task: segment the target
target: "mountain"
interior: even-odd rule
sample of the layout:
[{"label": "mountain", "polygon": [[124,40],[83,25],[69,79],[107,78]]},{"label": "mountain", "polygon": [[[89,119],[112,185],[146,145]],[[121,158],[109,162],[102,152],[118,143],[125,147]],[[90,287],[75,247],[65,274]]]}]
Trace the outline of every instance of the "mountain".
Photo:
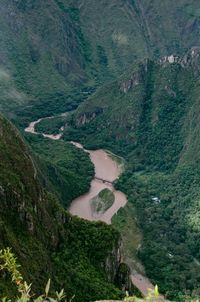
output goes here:
[{"label": "mountain", "polygon": [[56,98],[56,93],[67,94],[75,86],[85,82],[87,77],[86,57],[84,49],[84,38],[78,24],[73,19],[73,11],[66,12],[61,9],[56,1],[51,0],[45,3],[39,0],[30,1],[23,0],[17,1],[2,1],[0,12],[1,36],[1,50],[0,54],[1,74],[1,85],[5,95],[1,96],[1,110],[6,110],[21,105],[26,105],[41,98],[50,100]]},{"label": "mountain", "polygon": [[[29,123],[42,117],[55,116],[57,121],[45,120],[36,126],[54,133],[59,129],[62,119],[59,114],[69,112],[66,120],[63,141],[51,142],[39,136],[24,135],[28,148],[17,130],[4,118],[0,117],[0,234],[1,240],[0,247],[11,246],[22,264],[25,279],[31,282],[31,276],[39,282],[35,287],[36,291],[45,284],[50,275],[56,287],[64,287],[69,297],[76,293],[76,301],[121,297],[121,292],[113,283],[120,283],[121,277],[119,258],[120,236],[116,230],[101,223],[91,223],[72,217],[61,208],[57,199],[66,206],[75,197],[87,191],[94,171],[86,155],[80,152],[66,142],[71,139],[81,142],[89,148],[106,148],[126,158],[126,170],[114,186],[127,193],[129,200],[128,205],[114,217],[114,222],[124,237],[125,246],[132,261],[136,255],[144,265],[148,276],[169,298],[176,299],[185,294],[199,295],[199,265],[200,261],[199,248],[199,201],[200,197],[199,184],[199,106],[200,84],[199,60],[200,6],[197,0],[158,1],[138,0],[115,0],[109,1],[67,0],[2,0],[0,10],[0,110],[22,131]],[[136,236],[129,226],[137,226],[141,234],[140,245],[132,246]],[[4,293],[11,294],[6,275],[0,286]],[[128,273],[126,266],[125,279]]]},{"label": "mountain", "polygon": [[51,0],[46,3],[40,0],[22,0],[10,1],[2,0],[0,12],[1,39],[0,50],[0,83],[2,92],[1,97],[1,110],[8,111],[19,106],[34,106],[46,102],[49,108],[58,102],[58,107],[73,104],[74,100],[66,100],[68,94],[87,92],[103,83],[111,80],[122,73],[134,63],[145,58],[157,58],[164,55],[183,54],[187,48],[199,45],[200,17],[200,8],[197,0],[179,0],[173,3],[168,0],[163,0],[161,6],[159,1],[155,0],[150,3],[146,0],[115,0],[110,3],[104,1],[78,0],[74,1],[58,0]]},{"label": "mountain", "polygon": [[[75,301],[90,301],[104,297],[117,298],[122,297],[122,292],[113,283],[120,285],[118,278],[122,282],[127,278],[129,269],[121,271],[121,240],[118,232],[111,227],[103,223],[92,223],[73,217],[64,210],[54,196],[42,188],[38,180],[38,173],[34,161],[28,153],[27,148],[18,131],[13,125],[1,116],[0,121],[0,239],[0,249],[10,246],[16,255],[25,279],[30,282],[35,279],[34,290],[36,294],[45,285],[49,277],[52,279],[53,289],[64,288],[69,299],[75,294]],[[10,285],[10,278],[6,273],[1,276],[0,287],[1,296],[13,297],[16,289]]]},{"label": "mountain", "polygon": [[[161,291],[170,299],[177,300],[180,295],[189,293],[198,298],[199,292],[199,246],[200,242],[199,233],[200,222],[199,217],[199,203],[200,195],[199,184],[200,180],[199,147],[199,118],[200,72],[199,68],[200,48],[194,48],[183,57],[175,56],[164,57],[158,61],[146,60],[134,66],[117,80],[102,87],[76,110],[70,119],[71,126],[65,130],[64,139],[71,139],[81,142],[89,148],[107,148],[125,157],[127,161],[127,168],[125,172],[116,184],[116,188],[128,194],[129,204],[117,214],[113,222],[118,226],[127,244],[125,248],[129,250],[129,257],[134,258],[136,254],[144,265],[147,274],[154,284],[158,284]],[[142,239],[139,246],[134,247],[134,233],[127,231],[131,225],[136,225],[142,233]]]},{"label": "mountain", "polygon": [[194,48],[183,57],[170,56],[157,61],[146,60],[136,65],[117,80],[99,89],[95,94],[82,104],[74,114],[71,122],[74,127],[71,131],[67,129],[66,134],[66,138],[71,135],[74,140],[79,140],[89,145],[89,147],[97,147],[105,146],[110,148],[121,154],[134,163],[135,169],[149,166],[159,170],[173,169],[179,164],[198,160],[198,154],[192,154],[192,148],[197,150],[198,140],[198,126],[197,124],[199,108],[199,64],[200,48]]}]

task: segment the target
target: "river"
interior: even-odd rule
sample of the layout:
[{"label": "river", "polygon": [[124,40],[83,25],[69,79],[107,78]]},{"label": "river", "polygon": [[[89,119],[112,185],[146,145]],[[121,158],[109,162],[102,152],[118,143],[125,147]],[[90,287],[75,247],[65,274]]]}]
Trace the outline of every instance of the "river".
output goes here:
[{"label": "river", "polygon": [[[95,176],[91,183],[90,190],[89,192],[79,197],[72,201],[69,208],[69,212],[72,214],[91,221],[95,221],[99,220],[108,223],[106,224],[111,224],[111,220],[113,216],[117,213],[120,208],[125,206],[127,202],[126,195],[120,191],[115,190],[112,184],[120,175],[122,171],[121,166],[114,161],[108,153],[102,149],[93,151],[84,149],[80,143],[74,142],[70,142],[75,146],[82,149],[89,154],[91,160],[94,165],[95,169]],[[99,194],[103,189],[108,189],[113,192],[115,199],[113,204],[106,212],[101,215],[97,217],[91,210],[91,199]],[[35,126],[43,119],[38,119],[37,121],[31,122],[25,131],[34,134],[40,134],[35,131]],[[51,135],[42,133],[43,136],[54,140],[59,140],[62,136],[62,130],[58,135]],[[50,119],[54,117],[49,117],[44,119]]]},{"label": "river", "polygon": [[[114,215],[117,214],[118,210],[126,205],[127,201],[126,195],[123,192],[115,190],[115,189],[112,183],[121,175],[122,169],[120,165],[114,160],[112,158],[109,153],[102,149],[93,151],[84,149],[80,143],[76,142],[70,142],[75,146],[82,149],[89,154],[91,160],[94,165],[95,169],[95,176],[91,183],[89,192],[79,197],[72,201],[68,211],[72,214],[91,221],[95,221],[100,220],[107,223],[107,224],[111,224],[111,220]],[[110,190],[114,193],[115,200],[112,206],[100,216],[96,217],[95,213],[92,212],[91,207],[91,199],[97,195],[101,191],[106,188]],[[141,292],[146,297],[149,288],[154,288],[148,279],[136,272],[131,275],[131,279],[133,283]],[[42,134],[43,136],[53,140],[58,140],[62,137],[62,133],[63,129],[61,128],[60,132],[56,135],[52,135],[41,133],[37,133],[34,126],[44,119],[51,119],[55,117],[48,117],[46,118],[42,118],[30,123],[28,127],[24,131],[34,134]]]}]

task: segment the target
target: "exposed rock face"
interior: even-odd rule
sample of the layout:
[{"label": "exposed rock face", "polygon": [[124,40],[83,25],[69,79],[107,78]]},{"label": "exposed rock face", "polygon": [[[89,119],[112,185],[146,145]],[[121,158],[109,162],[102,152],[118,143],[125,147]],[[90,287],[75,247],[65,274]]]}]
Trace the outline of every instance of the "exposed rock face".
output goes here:
[{"label": "exposed rock face", "polygon": [[173,55],[173,54],[169,56],[165,56],[160,59],[159,63],[165,67],[169,64],[173,64],[176,63],[181,65],[181,67],[187,67],[190,65],[196,64],[200,57],[200,47],[196,46],[194,47],[192,47],[183,57],[181,56]]},{"label": "exposed rock face", "polygon": [[134,73],[131,78],[126,81],[122,82],[120,87],[120,91],[124,92],[125,93],[126,93],[131,89],[139,85],[140,83],[140,78],[139,73]]},{"label": "exposed rock face", "polygon": [[124,263],[123,264],[122,252],[122,248],[123,248],[121,239],[114,244],[112,252],[109,255],[104,263],[102,263],[102,267],[103,267],[107,275],[109,281],[110,281],[117,284],[116,285],[124,291],[126,291],[131,292],[133,286],[130,277],[130,270],[128,266]]},{"label": "exposed rock face", "polygon": [[109,282],[110,281],[114,281],[116,278],[119,268],[120,265],[122,260],[122,244],[121,240],[119,241],[117,241],[111,253],[107,258],[105,263],[102,264],[107,274]]},{"label": "exposed rock face", "polygon": [[83,114],[78,117],[77,117],[76,121],[76,125],[79,126],[80,126],[84,125],[88,123],[92,120],[96,118],[97,116],[103,112],[103,109],[101,108],[96,108],[95,110],[91,112],[87,112]]}]

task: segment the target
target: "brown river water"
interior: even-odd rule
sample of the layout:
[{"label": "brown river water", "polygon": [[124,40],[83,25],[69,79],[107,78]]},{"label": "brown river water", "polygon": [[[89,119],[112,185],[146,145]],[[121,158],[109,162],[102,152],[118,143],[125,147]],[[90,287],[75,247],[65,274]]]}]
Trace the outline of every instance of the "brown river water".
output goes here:
[{"label": "brown river water", "polygon": [[[106,151],[102,150],[103,149],[93,151],[84,149],[80,143],[74,142],[70,142],[75,146],[82,149],[89,154],[91,160],[94,165],[95,169],[95,176],[91,183],[89,192],[79,197],[72,201],[68,211],[72,214],[91,221],[95,221],[99,220],[111,225],[111,220],[114,215],[117,214],[118,210],[126,205],[127,201],[126,195],[123,192],[115,190],[112,183],[115,180],[119,177],[122,171],[121,166],[117,164]],[[100,216],[96,217],[94,212],[92,214],[91,205],[91,199],[97,195],[101,191],[106,188],[114,192],[115,199],[114,204],[104,213]],[[141,292],[146,297],[149,288],[153,288],[153,286],[147,278],[136,272],[131,275],[131,279],[133,283]],[[34,134],[40,134],[35,131],[35,125],[39,123],[42,119],[50,119],[54,117],[49,117],[47,118],[42,118],[30,123],[28,127],[24,131]],[[45,137],[55,140],[59,140],[62,136],[62,128],[60,133],[56,135],[51,135],[40,133]]]},{"label": "brown river water", "polygon": [[[89,155],[91,160],[94,165],[95,169],[95,178],[92,180],[90,190],[89,192],[73,200],[70,206],[69,210],[71,214],[79,216],[79,217],[93,221],[96,220],[100,220],[106,222],[107,224],[111,224],[111,220],[113,216],[117,213],[120,208],[125,206],[127,202],[127,199],[125,194],[121,192],[114,189],[112,182],[118,178],[121,173],[121,168],[109,155],[106,151],[100,149],[95,151],[87,150],[84,149]],[[103,214],[97,218],[93,212],[92,214],[91,205],[91,199],[96,196],[105,188],[109,189],[113,192],[115,197],[115,201],[113,205]],[[83,149],[83,146],[79,143],[71,142],[73,144],[77,147]]]},{"label": "brown river water", "polygon": [[[90,190],[89,192],[79,197],[72,201],[69,208],[69,212],[73,215],[92,221],[98,220],[106,222],[107,224],[111,224],[111,220],[113,216],[117,213],[120,208],[125,206],[127,202],[127,199],[125,194],[121,192],[114,189],[112,182],[117,179],[120,175],[122,171],[120,166],[111,157],[106,151],[102,150],[97,150],[93,151],[84,149],[82,145],[75,142],[70,142],[78,148],[82,149],[89,154],[91,160],[94,165],[95,169],[95,178],[92,180]],[[101,191],[106,188],[109,189],[114,193],[115,199],[114,204],[103,214],[97,218],[91,210],[91,199],[97,195]],[[38,120],[29,124],[25,131],[30,133],[37,134],[35,130],[35,125],[39,123],[43,119],[38,119]],[[58,133],[60,134],[55,135],[41,134],[45,137],[55,140],[59,140],[62,136],[62,132]],[[51,117],[47,118],[51,120]]]}]

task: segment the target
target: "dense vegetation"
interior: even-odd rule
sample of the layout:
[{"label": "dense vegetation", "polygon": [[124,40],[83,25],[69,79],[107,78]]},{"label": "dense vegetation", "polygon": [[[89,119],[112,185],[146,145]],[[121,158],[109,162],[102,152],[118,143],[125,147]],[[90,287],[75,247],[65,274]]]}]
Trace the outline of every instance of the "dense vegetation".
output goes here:
[{"label": "dense vegetation", "polygon": [[[107,297],[114,298],[118,298],[122,295],[120,290],[113,284],[117,276],[117,272],[120,264],[115,256],[118,250],[120,240],[119,233],[111,227],[103,223],[92,223],[76,218],[71,217],[59,204],[56,198],[51,194],[42,189],[38,181],[38,174],[34,160],[30,156],[24,143],[20,136],[19,132],[4,118],[0,117],[0,239],[0,249],[10,246],[22,265],[22,273],[29,284],[33,279],[38,281],[33,285],[33,289],[37,294],[45,284],[49,277],[52,279],[53,288],[64,288],[69,299],[75,294],[75,301],[89,301]],[[0,283],[0,291],[2,296],[14,297],[15,292],[14,288],[10,286],[8,275],[3,273]],[[68,153],[73,157],[76,152],[73,148],[68,146],[72,150]],[[64,143],[63,148],[67,145]]]},{"label": "dense vegetation", "polygon": [[160,170],[169,170],[175,167],[181,156],[185,156],[181,152],[187,140],[191,134],[187,127],[191,114],[191,118],[194,123],[197,118],[192,112],[198,110],[199,81],[198,63],[199,52],[197,49],[194,58],[189,52],[185,59],[180,59],[180,63],[156,63],[148,60],[134,67],[117,81],[98,90],[95,94],[82,104],[74,114],[71,121],[72,129],[66,129],[66,133],[64,138],[80,141],[90,147],[106,147],[125,157],[134,164],[135,169],[140,169],[150,167]]},{"label": "dense vegetation", "polygon": [[98,195],[94,197],[91,201],[91,208],[95,216],[95,213],[98,217],[98,214],[102,214],[106,212],[113,204],[115,199],[113,192],[108,189],[103,189],[105,190],[100,191]]},{"label": "dense vegetation", "polygon": [[137,255],[145,266],[146,272],[153,282],[157,283],[162,291],[169,297],[178,301],[178,298],[181,293],[189,293],[197,297],[199,296],[199,246],[200,242],[199,233],[199,227],[200,223],[198,217],[199,213],[198,202],[200,197],[199,184],[199,167],[192,166],[179,169],[171,175],[167,175],[164,173],[143,173],[139,175],[133,172],[125,173],[118,183],[118,188],[128,193],[130,203],[134,206],[137,219],[137,225],[143,233],[143,243]]},{"label": "dense vegetation", "polygon": [[[182,301],[181,294],[191,294],[198,297],[199,293],[199,263],[200,259],[199,254],[199,200],[200,196],[199,185],[199,94],[199,50],[195,48],[195,51],[187,54],[184,59],[178,58],[176,63],[163,62],[157,63],[147,61],[137,66],[127,75],[99,90],[78,109],[71,118],[71,129],[66,129],[64,139],[75,139],[90,147],[106,147],[126,157],[128,164],[127,171],[115,186],[121,190],[127,193],[129,198],[128,210],[124,209],[114,220],[117,227],[121,227],[129,257],[138,257],[145,266],[147,274],[153,282],[158,284],[163,292],[170,298]],[[123,220],[127,220],[136,232],[135,244],[128,244],[126,238],[134,238],[134,234],[123,231],[124,227],[127,231],[127,225]],[[138,234],[137,227],[142,232],[142,236]],[[142,241],[142,246],[137,250]]]},{"label": "dense vegetation", "polygon": [[[90,148],[107,148],[126,158],[130,171],[125,174],[117,185],[129,194],[130,203],[118,217],[116,223],[124,236],[129,234],[126,219],[135,232],[138,226],[143,234],[143,245],[138,255],[145,265],[148,275],[171,297],[178,296],[180,291],[198,292],[199,275],[198,270],[199,260],[199,171],[200,117],[199,94],[199,50],[195,48],[177,63],[162,62],[156,63],[151,60],[170,53],[182,54],[190,47],[199,44],[199,27],[200,9],[198,0],[159,1],[139,0],[123,0],[103,1],[85,0],[69,1],[63,0],[35,1],[24,0],[12,1],[2,0],[0,15],[0,90],[0,109],[23,130],[30,121],[71,111],[66,122],[72,127],[65,130],[64,139],[80,141]],[[64,142],[52,142],[36,136],[25,136],[32,149],[33,162],[19,137],[6,121],[0,118],[0,235],[2,247],[9,244],[22,262],[25,275],[28,281],[31,275],[38,280],[38,286],[42,287],[48,276],[58,269],[56,284],[65,284],[71,295],[75,290],[79,298],[84,296],[83,284],[87,283],[88,300],[96,298],[101,291],[101,298],[118,295],[117,289],[107,283],[102,267],[97,267],[94,258],[88,259],[88,245],[95,255],[99,241],[99,227],[105,229],[104,237],[109,240],[113,230],[101,224],[91,225],[72,218],[63,212],[52,195],[42,190],[36,177],[66,205],[75,197],[87,190],[94,171],[86,155]],[[47,119],[37,126],[37,130],[55,134],[66,120],[56,116],[49,124]],[[99,90],[87,101],[88,97],[100,84],[114,80]],[[2,284],[3,290],[10,292],[6,277]],[[137,254],[136,247],[142,236],[137,234],[133,253]],[[132,68],[132,64],[146,58],[151,58]],[[69,265],[69,277],[64,276],[65,265]],[[115,77],[127,69],[126,74],[116,81]],[[89,241],[85,233],[94,237],[93,246]],[[92,276],[95,281],[91,286],[88,276]],[[67,217],[64,227],[62,217]],[[71,254],[70,246],[76,251]],[[75,257],[82,259],[77,263]],[[33,231],[33,240],[29,236]],[[77,243],[74,232],[79,239]]]},{"label": "dense vegetation", "polygon": [[[0,55],[1,59],[0,78],[1,95],[0,100],[0,108],[8,113],[12,117],[14,107],[16,110],[19,105],[28,105],[33,101],[37,102],[47,97],[52,98],[59,93],[66,95],[70,94],[74,89],[79,91],[87,87],[95,87],[114,78],[128,68],[135,62],[142,60],[146,57],[155,58],[173,53],[183,54],[185,50],[199,43],[199,0],[179,0],[173,3],[168,0],[164,0],[161,6],[159,1],[154,0],[151,4],[148,0],[137,1],[127,0],[128,1],[115,0],[110,3],[102,1],[85,0],[83,1],[49,0],[47,4],[40,0],[21,0],[9,2],[2,0],[2,9],[0,13],[0,25],[2,29],[0,36]],[[99,12],[103,12],[104,16],[103,22]]]},{"label": "dense vegetation", "polygon": [[[9,300],[6,296],[1,299],[5,302],[14,300],[19,302],[28,301],[38,302],[38,301],[42,302],[47,300],[53,302],[68,301],[70,300],[66,300],[66,295],[63,289],[59,292],[55,292],[51,293],[51,279],[49,279],[43,292],[37,297],[33,296],[32,288],[32,284],[27,284],[20,272],[20,267],[15,256],[9,248],[0,251],[0,271],[4,273],[9,273],[12,281],[15,285],[19,296],[15,297],[13,300]],[[134,302],[145,301],[152,302],[159,299],[159,294],[157,285],[155,289],[150,291],[147,297],[143,299],[139,299],[135,296],[131,297],[127,294],[123,301],[128,302]],[[74,297],[71,298],[70,301],[72,301]]]},{"label": "dense vegetation", "polygon": [[71,201],[75,198],[83,194],[88,191],[90,187],[90,183],[94,175],[94,168],[90,160],[88,155],[82,150],[77,148],[71,144],[61,141],[55,141],[48,139],[46,139],[41,136],[26,134],[26,138],[29,143],[39,167],[41,175],[41,179],[43,183],[46,187],[48,191],[55,193],[64,206],[68,206]]},{"label": "dense vegetation", "polygon": [[38,133],[53,134],[55,135],[60,133],[64,126],[64,128],[65,128],[67,124],[67,117],[65,116],[59,116],[51,118],[51,121],[48,120],[50,119],[45,119],[41,120],[38,124],[35,125],[35,131]]}]

